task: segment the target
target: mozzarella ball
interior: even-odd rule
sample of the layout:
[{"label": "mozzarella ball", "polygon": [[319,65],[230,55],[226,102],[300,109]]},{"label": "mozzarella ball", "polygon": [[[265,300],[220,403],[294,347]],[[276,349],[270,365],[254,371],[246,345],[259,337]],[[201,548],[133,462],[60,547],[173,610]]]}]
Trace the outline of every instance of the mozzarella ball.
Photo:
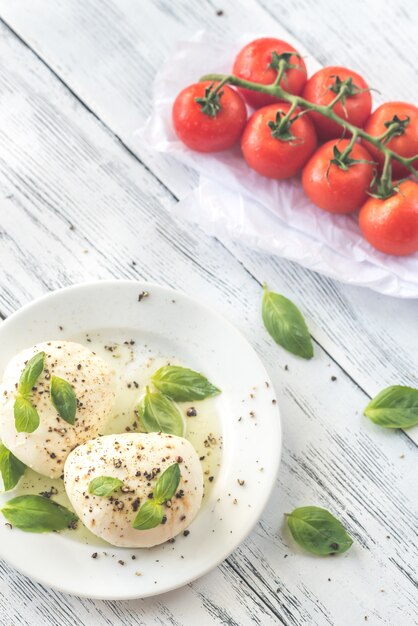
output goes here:
[{"label": "mozzarella ball", "polygon": [[[87,348],[77,343],[62,341],[51,341],[38,344],[21,352],[9,362],[4,373],[0,399],[0,435],[4,444],[18,459],[37,472],[51,478],[56,478],[62,475],[65,461],[69,453],[78,445],[98,435],[111,413],[115,395],[113,381],[114,373],[111,367]],[[32,391],[31,402],[38,412],[40,423],[33,433],[17,432],[15,427],[14,406],[19,380],[27,362],[35,355],[42,351],[45,353],[44,370],[36,382]],[[72,386],[77,400],[75,424],[71,425],[61,418],[51,401],[50,394],[50,383],[52,374],[62,378]]]},{"label": "mozzarella ball", "polygon": [[[160,433],[125,433],[118,435],[107,435],[85,443],[74,450],[66,459],[64,480],[67,494],[76,513],[90,531],[114,546],[144,548],[160,544],[174,537],[188,526],[199,510],[203,495],[203,474],[199,457],[189,441],[177,436]],[[157,481],[164,471],[175,462],[179,464],[181,479],[175,494],[167,505],[163,503],[164,521],[154,528],[143,530],[133,529],[133,522],[142,504],[151,498]],[[89,493],[89,484],[93,479],[104,476],[116,478],[123,481],[123,486],[108,496],[98,496]]]}]

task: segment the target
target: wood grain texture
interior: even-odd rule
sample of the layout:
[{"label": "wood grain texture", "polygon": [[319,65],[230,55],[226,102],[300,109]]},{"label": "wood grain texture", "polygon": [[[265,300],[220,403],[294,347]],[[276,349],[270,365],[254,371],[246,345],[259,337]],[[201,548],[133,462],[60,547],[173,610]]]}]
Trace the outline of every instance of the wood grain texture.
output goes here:
[{"label": "wood grain texture", "polygon": [[[172,159],[155,153],[133,136],[134,130],[143,123],[149,113],[151,104],[150,93],[153,75],[178,40],[206,27],[214,36],[233,38],[246,31],[274,34],[274,24],[277,19],[323,63],[340,63],[362,72],[371,84],[383,93],[374,95],[376,99],[415,99],[417,69],[412,61],[413,51],[408,52],[408,42],[412,42],[418,17],[418,6],[413,0],[403,3],[401,8],[396,0],[385,3],[385,12],[380,11],[378,0],[331,3],[327,0],[312,4],[312,0],[299,0],[290,6],[278,1],[258,4],[250,0],[237,4],[231,1],[221,3],[224,15],[218,16],[213,3],[197,0],[176,2],[175,11],[168,1],[138,3],[134,0],[73,2],[58,1],[44,14],[45,0],[15,2],[4,0],[1,13],[6,21],[65,82],[70,88],[153,172],[177,197],[183,197],[196,183],[195,175]],[[296,295],[304,301],[313,334],[325,349],[371,397],[389,384],[418,384],[418,334],[409,332],[417,315],[416,302],[393,299],[360,288],[347,286],[319,276],[283,259],[273,259],[226,240],[224,244],[260,282],[266,280],[278,291]],[[408,434],[418,443],[418,429],[412,429]],[[144,24],[157,24],[158,36],[153,28],[144,28]]]},{"label": "wood grain texture", "polygon": [[[149,24],[163,24],[167,35],[186,32],[201,21],[227,32],[235,12],[241,29],[262,19],[266,29],[272,19],[256,4],[246,3],[246,14],[225,3],[225,22],[216,16],[214,6],[204,3],[144,3],[145,16],[134,2],[77,4],[77,10],[62,2],[47,6],[38,0],[15,7],[3,2],[1,12],[13,28],[37,50],[53,67],[55,74],[5,26],[0,29],[0,222],[0,311],[5,315],[47,290],[82,280],[112,277],[141,277],[185,290],[220,311],[242,330],[266,363],[275,384],[283,416],[285,445],[282,465],[273,498],[259,525],[246,541],[219,569],[180,591],[144,601],[107,603],[76,599],[41,588],[2,563],[0,570],[0,622],[6,624],[174,624],[282,624],[295,625],[364,623],[413,626],[418,608],[416,589],[416,447],[404,434],[383,431],[360,416],[368,398],[358,385],[381,385],[381,373],[411,376],[416,358],[410,333],[415,318],[413,307],[405,314],[404,304],[358,290],[342,287],[289,263],[252,254],[231,243],[228,248],[201,233],[180,229],[166,210],[174,204],[182,176],[161,164],[142,147],[134,156],[121,145],[119,125],[129,118],[124,98],[131,88],[132,107],[147,109],[136,88],[119,70],[108,75],[101,48],[106,45],[115,68],[124,67],[118,52],[125,49],[129,58],[142,49],[141,75],[152,77],[154,56],[164,55],[166,42],[157,40]],[[293,297],[308,316],[314,335],[327,349],[315,345],[315,361],[306,363],[285,354],[267,337],[260,320],[261,277]],[[341,518],[356,541],[352,550],[341,558],[317,559],[298,551],[282,525],[283,513],[306,503],[325,506]],[[70,46],[69,32],[75,39],[71,51],[77,62],[69,71],[65,58]],[[90,78],[79,92],[77,64]],[[395,314],[402,329],[392,330]],[[334,360],[340,361],[353,378],[347,375]],[[78,58],[84,40],[84,61]],[[362,378],[353,375],[364,367]],[[44,31],[35,29],[44,20]],[[108,85],[105,98],[101,85]]]}]

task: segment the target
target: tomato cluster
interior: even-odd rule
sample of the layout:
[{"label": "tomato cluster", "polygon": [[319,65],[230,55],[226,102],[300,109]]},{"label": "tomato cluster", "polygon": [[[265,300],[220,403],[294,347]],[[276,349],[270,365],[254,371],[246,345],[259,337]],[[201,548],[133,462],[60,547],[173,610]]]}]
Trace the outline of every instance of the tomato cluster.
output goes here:
[{"label": "tomato cluster", "polygon": [[[344,67],[325,67],[309,77],[303,59],[291,45],[275,38],[260,38],[247,45],[237,54],[231,74],[239,79],[237,90],[228,85],[228,77],[219,81],[203,81],[189,86],[178,95],[173,105],[172,118],[176,135],[193,151],[214,152],[230,148],[240,141],[243,156],[249,167],[262,176],[279,180],[301,174],[303,189],[311,201],[322,210],[341,215],[359,210],[359,223],[361,231],[369,243],[380,251],[394,255],[407,255],[418,251],[418,183],[410,179],[400,179],[411,175],[410,169],[393,158],[386,162],[384,153],[372,141],[376,138],[386,147],[418,167],[418,155],[418,107],[402,102],[385,103],[372,112],[372,100],[369,87],[360,75]],[[331,116],[326,115],[328,111],[368,134],[358,142],[355,129],[353,135]],[[283,100],[287,94],[301,97],[294,103]],[[273,85],[281,88],[283,98],[275,97]],[[246,104],[254,110],[248,121]],[[392,185],[391,174],[399,182]]]}]

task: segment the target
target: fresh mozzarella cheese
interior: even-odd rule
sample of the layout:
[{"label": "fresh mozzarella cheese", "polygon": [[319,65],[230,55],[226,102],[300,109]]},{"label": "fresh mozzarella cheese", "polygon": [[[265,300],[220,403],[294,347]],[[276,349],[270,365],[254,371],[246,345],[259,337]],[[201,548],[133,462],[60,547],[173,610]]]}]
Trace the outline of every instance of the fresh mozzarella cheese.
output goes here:
[{"label": "fresh mozzarella cheese", "polygon": [[[107,435],[85,443],[74,450],[66,459],[64,480],[67,494],[76,513],[89,530],[111,544],[124,547],[150,547],[164,542],[174,537],[188,526],[199,510],[203,495],[203,474],[199,457],[190,442],[183,438],[161,433],[126,433],[118,435]],[[154,528],[145,530],[133,529],[133,522],[142,504],[151,497],[159,476],[173,463],[179,463],[181,478],[176,493],[168,504],[163,505],[165,520]],[[123,486],[109,496],[98,496],[89,493],[89,484],[94,479],[102,476],[113,477],[123,481]]]},{"label": "fresh mozzarella cheese", "polygon": [[[64,463],[69,453],[79,444],[98,435],[110,415],[115,397],[112,368],[90,350],[78,343],[62,341],[51,341],[38,344],[21,352],[9,362],[4,374],[0,400],[0,436],[5,446],[18,458],[29,467],[42,474],[51,478],[56,478],[63,474]],[[38,412],[40,423],[37,429],[32,433],[18,432],[15,427],[14,406],[20,377],[28,360],[41,351],[45,352],[45,363],[43,372],[36,382],[32,393],[31,402]],[[73,387],[77,401],[75,424],[71,425],[62,419],[52,404],[50,396],[50,383],[52,374],[64,379]]]}]

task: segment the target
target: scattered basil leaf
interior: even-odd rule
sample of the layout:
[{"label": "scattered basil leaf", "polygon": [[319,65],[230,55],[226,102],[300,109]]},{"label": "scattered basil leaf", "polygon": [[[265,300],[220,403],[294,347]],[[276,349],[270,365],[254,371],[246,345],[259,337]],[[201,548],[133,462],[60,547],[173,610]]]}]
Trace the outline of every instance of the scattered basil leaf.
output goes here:
[{"label": "scattered basil leaf", "polygon": [[98,496],[102,496],[106,497],[110,495],[119,488],[123,485],[123,481],[117,478],[112,477],[108,476],[100,476],[95,478],[90,481],[88,489],[89,493]]},{"label": "scattered basil leaf", "polygon": [[418,424],[418,389],[405,386],[391,386],[381,391],[377,396],[371,400],[365,409],[363,413],[375,423],[383,427],[390,428],[408,428]]},{"label": "scattered basil leaf", "polygon": [[0,446],[0,473],[1,473],[5,491],[13,489],[25,472],[27,466],[16,457],[1,443]]},{"label": "scattered basil leaf", "polygon": [[50,389],[50,395],[51,401],[61,418],[71,425],[74,425],[77,407],[77,401],[75,393],[71,385],[65,380],[59,377],[52,375]]},{"label": "scattered basil leaf", "polygon": [[262,303],[262,319],[267,330],[276,343],[277,343],[291,353],[306,359],[313,358],[313,347],[309,331],[303,316],[297,307],[288,299],[282,295],[269,291],[265,284]]},{"label": "scattered basil leaf", "polygon": [[164,516],[164,511],[162,506],[152,500],[147,500],[141,507],[134,520],[132,525],[134,529],[141,530],[146,530],[154,528],[161,524]]},{"label": "scattered basil leaf", "polygon": [[63,506],[55,502],[49,498],[37,495],[21,495],[10,500],[2,507],[1,511],[8,521],[15,527],[25,531],[39,533],[43,532],[63,530],[63,529],[73,527],[78,518],[75,514]]},{"label": "scattered basil leaf", "polygon": [[31,395],[32,390],[43,371],[45,359],[45,352],[39,352],[28,361],[20,377],[18,388],[18,393],[24,396]]},{"label": "scattered basil leaf", "polygon": [[14,411],[15,427],[18,432],[32,433],[38,428],[40,421],[38,413],[36,409],[27,398],[19,395],[16,398],[14,405]]},{"label": "scattered basil leaf", "polygon": [[163,504],[174,496],[177,490],[181,477],[180,467],[178,463],[174,463],[167,468],[158,478],[153,494],[154,501],[159,504]]},{"label": "scattered basil leaf", "polygon": [[184,423],[183,418],[174,402],[169,398],[158,391],[151,392],[147,386],[146,392],[138,407],[138,411],[141,427],[146,432],[162,432],[179,436],[183,436],[184,432]]},{"label": "scattered basil leaf", "polygon": [[197,401],[220,394],[220,390],[209,382],[207,378],[201,374],[188,368],[177,366],[163,366],[152,375],[152,382],[159,391],[176,401]]},{"label": "scattered basil leaf", "polygon": [[326,510],[319,507],[308,506],[295,509],[291,514],[286,514],[288,525],[291,533],[294,539],[301,547],[310,552],[322,556],[343,553],[349,549],[353,542],[345,530],[341,522]]}]

